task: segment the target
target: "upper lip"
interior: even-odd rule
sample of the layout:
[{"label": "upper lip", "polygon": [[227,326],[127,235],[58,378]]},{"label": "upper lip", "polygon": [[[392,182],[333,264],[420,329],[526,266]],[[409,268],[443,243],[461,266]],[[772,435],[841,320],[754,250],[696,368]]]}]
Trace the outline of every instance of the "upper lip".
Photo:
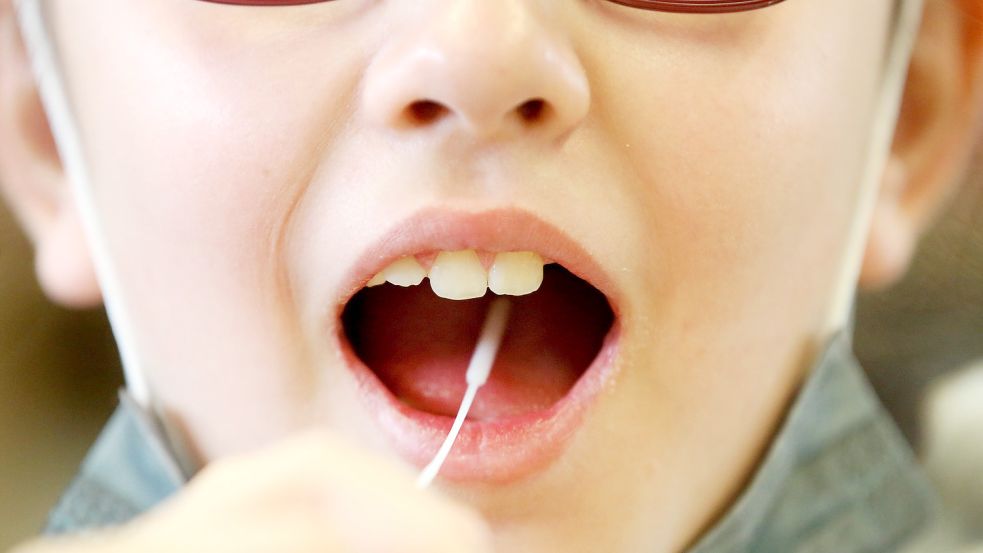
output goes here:
[{"label": "upper lip", "polygon": [[345,305],[373,276],[396,260],[404,256],[442,251],[473,249],[491,252],[534,251],[544,258],[561,264],[566,270],[589,283],[606,296],[616,317],[620,315],[620,296],[610,276],[584,246],[554,225],[527,211],[514,208],[499,208],[476,212],[431,208],[421,210],[395,226],[359,257],[343,278],[335,314],[340,315]]}]

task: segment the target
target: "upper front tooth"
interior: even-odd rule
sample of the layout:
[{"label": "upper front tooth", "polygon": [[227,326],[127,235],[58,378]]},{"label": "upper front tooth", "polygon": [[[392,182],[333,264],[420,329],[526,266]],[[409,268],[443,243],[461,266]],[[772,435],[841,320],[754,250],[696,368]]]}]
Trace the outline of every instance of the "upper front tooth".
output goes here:
[{"label": "upper front tooth", "polygon": [[413,256],[406,256],[394,262],[385,269],[382,273],[387,281],[392,284],[405,287],[419,285],[427,275],[426,271]]},{"label": "upper front tooth", "polygon": [[501,295],[525,295],[537,291],[543,282],[543,259],[537,254],[533,252],[504,252],[496,255],[489,273],[489,288],[495,293]]},{"label": "upper front tooth", "polygon": [[472,250],[465,250],[453,252],[442,252],[437,255],[430,270],[429,276],[431,286],[435,294],[446,299],[461,300],[481,297],[486,293],[488,276],[476,252]]},{"label": "upper front tooth", "polygon": [[366,287],[374,287],[379,286],[385,283],[386,279],[384,273],[380,272],[367,282]]}]

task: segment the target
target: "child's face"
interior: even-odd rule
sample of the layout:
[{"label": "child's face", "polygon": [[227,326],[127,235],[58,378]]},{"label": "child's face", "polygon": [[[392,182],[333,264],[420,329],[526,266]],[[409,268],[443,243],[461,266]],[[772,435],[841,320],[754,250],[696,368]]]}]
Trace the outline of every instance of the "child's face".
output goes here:
[{"label": "child's face", "polygon": [[[339,344],[340,311],[352,292],[386,264],[369,252],[388,237],[429,238],[386,255],[433,253],[440,249],[533,250],[564,263],[606,292],[616,314],[611,365],[593,374],[600,387],[584,386],[580,415],[541,442],[499,436],[448,465],[446,488],[480,507],[509,540],[566,535],[571,543],[640,543],[650,535],[686,541],[710,514],[704,506],[725,501],[755,458],[803,370],[826,309],[854,205],[888,33],[892,1],[794,1],[748,14],[701,16],[646,12],[598,0],[469,2],[348,0],[291,8],[234,7],[184,0],[53,2],[52,14],[104,221],[155,395],[203,460],[254,448],[309,425],[329,427],[374,450],[419,464],[427,456],[404,442],[432,444],[431,428],[370,399],[380,391],[358,383]],[[417,318],[422,328],[454,332],[409,291],[368,314],[363,333],[390,336],[386,318]],[[539,413],[533,383],[502,384],[510,410]],[[552,236],[537,235],[526,215],[564,234],[597,264],[594,272]],[[518,232],[479,232],[465,216],[489,212]],[[425,99],[448,107],[434,119],[411,119],[408,106]],[[543,371],[549,396],[563,377],[576,378],[541,361],[527,371]],[[406,393],[422,394],[432,371],[410,368]],[[533,98],[545,102],[540,116],[524,120],[514,108]],[[530,304],[548,327],[574,324]],[[586,528],[580,523],[603,513],[612,518]],[[490,393],[483,408],[494,415],[499,398]],[[584,299],[571,292],[557,302],[575,305]]]}]

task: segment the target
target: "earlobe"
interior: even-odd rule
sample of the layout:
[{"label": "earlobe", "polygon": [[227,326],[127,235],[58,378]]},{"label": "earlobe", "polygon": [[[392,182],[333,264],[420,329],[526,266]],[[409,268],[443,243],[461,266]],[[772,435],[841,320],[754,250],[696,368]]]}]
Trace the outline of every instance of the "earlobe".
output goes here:
[{"label": "earlobe", "polygon": [[36,273],[43,290],[51,300],[63,306],[75,308],[89,308],[98,306],[102,302],[101,292],[97,281],[81,223],[74,208],[68,207],[48,225],[41,240],[38,241],[35,262]]},{"label": "earlobe", "polygon": [[871,227],[860,276],[860,286],[868,290],[876,290],[886,288],[898,280],[907,270],[915,251],[917,236],[917,231],[913,226],[910,214],[906,213],[901,201],[901,197],[907,176],[902,162],[897,158],[892,158],[887,167],[871,223]]},{"label": "earlobe", "polygon": [[968,165],[978,131],[983,97],[983,3],[973,0],[927,2],[921,31],[911,65],[891,159],[885,174],[875,210],[859,284],[866,289],[884,288],[899,280],[907,270],[920,237],[956,190]]},{"label": "earlobe", "polygon": [[5,198],[36,248],[36,265],[39,279],[47,295],[55,302],[70,307],[90,307],[100,304],[100,294],[74,202],[58,157],[16,26],[12,10],[7,0],[0,0],[0,184]]}]

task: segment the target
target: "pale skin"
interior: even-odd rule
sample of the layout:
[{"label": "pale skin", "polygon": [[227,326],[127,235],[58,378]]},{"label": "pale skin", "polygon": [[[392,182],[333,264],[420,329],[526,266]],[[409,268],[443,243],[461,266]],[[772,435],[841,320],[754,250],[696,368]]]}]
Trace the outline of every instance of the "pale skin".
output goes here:
[{"label": "pale skin", "polygon": [[[393,551],[682,551],[726,508],[753,468],[809,364],[823,323],[860,173],[889,30],[892,1],[798,0],[748,14],[717,16],[667,15],[596,1],[348,1],[276,10],[211,5],[188,0],[53,1],[53,21],[96,186],[97,202],[136,322],[142,355],[151,360],[150,388],[204,470],[190,487],[160,508],[119,531],[78,541],[28,544],[23,551]],[[394,221],[433,204],[475,210],[511,205],[537,214],[573,236],[610,271],[624,296],[618,382],[591,410],[561,459],[523,480],[491,487],[448,482],[423,493],[412,486],[415,473],[378,440],[353,397],[353,383],[324,336],[337,321],[325,320],[346,267]],[[983,55],[983,6],[972,0],[929,0],[897,139],[884,180],[860,279],[865,286],[886,286],[903,274],[919,236],[960,179],[975,136]],[[6,196],[36,247],[38,276],[49,297],[68,306],[94,306],[102,300],[67,184],[50,141],[7,0],[0,5],[0,178]],[[396,115],[423,93],[451,109],[441,124],[405,127]],[[534,90],[553,108],[552,117],[534,130],[515,124],[513,107]],[[421,71],[396,71],[425,50]]]}]

